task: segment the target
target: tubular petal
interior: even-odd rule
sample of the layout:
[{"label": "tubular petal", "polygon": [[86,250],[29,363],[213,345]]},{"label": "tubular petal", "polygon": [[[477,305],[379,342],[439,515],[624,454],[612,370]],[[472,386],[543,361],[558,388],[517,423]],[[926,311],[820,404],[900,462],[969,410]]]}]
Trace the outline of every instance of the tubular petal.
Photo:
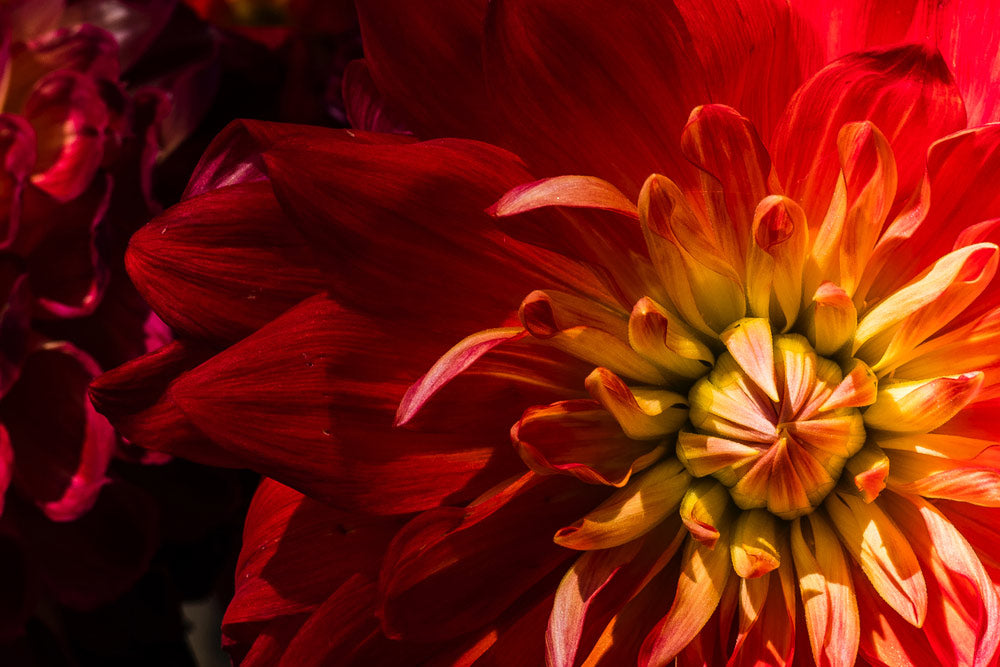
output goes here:
[{"label": "tubular petal", "polygon": [[769,156],[751,122],[730,107],[714,104],[696,107],[691,113],[681,136],[681,148],[684,155],[698,167],[707,217],[712,221],[722,248],[734,267],[741,268],[746,260],[751,229],[753,207],[770,193],[771,164]]},{"label": "tubular petal", "polygon": [[722,524],[727,521],[727,511],[729,507],[729,497],[724,486],[711,479],[698,479],[691,484],[680,503],[680,516],[692,537],[711,549],[715,548],[722,529]]},{"label": "tubular petal", "polygon": [[760,577],[778,568],[781,562],[778,544],[778,526],[776,516],[764,510],[751,510],[739,513],[736,523],[731,546],[733,567],[737,575],[745,579],[749,578]]},{"label": "tubular petal", "polygon": [[828,281],[820,284],[812,298],[813,306],[811,317],[807,322],[807,331],[809,339],[818,354],[830,357],[852,340],[857,327],[858,315],[854,303],[845,291],[834,283]]},{"label": "tubular petal", "polygon": [[886,487],[886,479],[892,469],[890,460],[879,446],[872,442],[868,442],[865,446],[849,459],[845,465],[845,470],[851,477],[854,488],[866,503],[872,503]]},{"label": "tubular petal", "polygon": [[591,395],[607,410],[613,415],[629,438],[641,440],[646,439],[658,439],[675,432],[683,425],[687,418],[687,405],[686,398],[677,393],[663,390],[639,387],[631,389],[619,378],[607,369],[599,367],[587,377],[586,386]]},{"label": "tubular petal", "polygon": [[936,378],[929,380],[905,381],[886,383],[879,389],[875,403],[867,409],[864,415],[865,424],[872,428],[901,433],[926,433],[939,427],[958,413],[973,400],[982,387],[984,375],[980,371],[957,376]]},{"label": "tubular petal", "polygon": [[561,546],[581,550],[609,549],[639,538],[657,525],[676,510],[691,480],[691,476],[676,459],[668,459],[635,476],[629,485],[616,491],[606,500],[583,518],[557,532],[553,540]]},{"label": "tubular petal", "polygon": [[708,621],[717,607],[732,573],[730,558],[728,530],[723,529],[714,550],[692,538],[688,539],[681,561],[683,569],[677,584],[676,594],[668,613],[647,636],[640,649],[639,662],[640,667],[664,667],[687,645]]},{"label": "tubular petal", "polygon": [[559,401],[549,406],[537,406],[527,409],[522,418],[511,430],[511,440],[524,462],[539,474],[561,473],[575,476],[588,483],[624,487],[633,473],[650,464],[649,455],[656,456],[663,450],[653,442],[632,440],[625,435],[612,415],[596,401],[588,400]]},{"label": "tubular petal", "polygon": [[670,377],[675,375],[684,380],[692,380],[701,376],[713,363],[715,358],[711,351],[681,319],[648,297],[643,297],[634,306],[628,323],[628,341],[631,347],[644,357],[657,365],[661,372]]},{"label": "tubular petal", "polygon": [[878,594],[911,625],[918,627],[923,625],[927,611],[927,589],[923,573],[909,541],[878,503],[867,504],[859,498],[841,493],[830,494],[824,505],[835,529],[848,554],[857,562]]},{"label": "tubular petal", "polygon": [[825,400],[820,409],[825,411],[848,407],[865,407],[874,403],[877,399],[878,382],[875,373],[864,362],[852,358],[843,379],[830,396]]},{"label": "tubular petal", "polygon": [[803,268],[806,258],[809,233],[804,211],[793,201],[775,194],[760,201],[756,208],[753,219],[752,241],[749,249],[747,273],[747,297],[751,312],[758,317],[767,318],[771,316],[772,297],[776,300],[784,319],[783,331],[789,330],[797,320],[801,303]]},{"label": "tubular petal", "polygon": [[767,396],[776,403],[780,401],[776,384],[772,334],[769,320],[762,318],[745,318],[735,322],[719,336],[733,357],[746,373]]},{"label": "tubular petal", "polygon": [[818,667],[850,667],[855,663],[861,632],[857,602],[847,560],[833,530],[823,517],[816,513],[796,519],[791,525],[791,548],[803,604],[808,635],[814,661]]}]

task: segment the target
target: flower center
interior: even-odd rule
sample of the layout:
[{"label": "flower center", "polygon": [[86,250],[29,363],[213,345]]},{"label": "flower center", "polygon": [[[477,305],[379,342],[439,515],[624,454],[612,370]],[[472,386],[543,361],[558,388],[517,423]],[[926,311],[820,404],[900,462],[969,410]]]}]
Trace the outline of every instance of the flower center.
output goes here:
[{"label": "flower center", "polygon": [[866,435],[859,406],[871,401],[858,393],[874,393],[874,374],[863,363],[852,360],[847,368],[817,354],[805,337],[794,333],[773,336],[769,322],[759,317],[738,320],[720,335],[728,351],[721,353],[711,371],[695,383],[689,392],[690,426],[678,434],[677,455],[689,472],[696,477],[713,476],[728,488],[733,501],[744,510],[763,508],[781,518],[790,519],[809,513],[817,507],[836,485],[847,461],[863,447]]}]

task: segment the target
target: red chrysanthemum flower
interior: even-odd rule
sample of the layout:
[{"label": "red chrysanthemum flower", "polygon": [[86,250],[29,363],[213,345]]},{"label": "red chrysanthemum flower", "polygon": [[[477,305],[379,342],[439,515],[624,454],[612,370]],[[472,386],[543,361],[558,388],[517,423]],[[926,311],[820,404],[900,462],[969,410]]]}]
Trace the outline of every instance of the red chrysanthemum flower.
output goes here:
[{"label": "red chrysanthemum flower", "polygon": [[[92,394],[99,408],[136,443],[210,463],[249,466],[268,476],[251,507],[225,632],[240,665],[377,664],[721,665],[992,664],[1000,637],[996,433],[998,171],[1000,143],[996,15],[977,3],[849,3],[524,1],[453,3],[441,14],[405,3],[358,2],[367,59],[349,69],[345,87],[356,131],[245,123],[231,125],[207,152],[182,202],[135,235],[126,261],[141,292],[179,336],[170,346],[101,377]],[[404,129],[423,140],[366,129]]]},{"label": "red chrysanthemum flower", "polygon": [[[41,599],[81,609],[106,601],[126,590],[144,570],[155,545],[152,500],[136,488],[111,478],[109,467],[116,455],[126,456],[112,427],[87,401],[87,386],[102,370],[154,349],[169,340],[169,331],[151,312],[128,282],[122,259],[128,236],[158,210],[151,193],[152,171],[175,86],[127,86],[123,77],[165,32],[175,2],[129,6],[123,2],[20,0],[0,3],[0,295],[5,300],[0,315],[0,584],[0,642],[16,636]],[[189,59],[174,60],[158,77],[191,75],[196,68]],[[189,109],[174,105],[172,141],[192,116]]]}]

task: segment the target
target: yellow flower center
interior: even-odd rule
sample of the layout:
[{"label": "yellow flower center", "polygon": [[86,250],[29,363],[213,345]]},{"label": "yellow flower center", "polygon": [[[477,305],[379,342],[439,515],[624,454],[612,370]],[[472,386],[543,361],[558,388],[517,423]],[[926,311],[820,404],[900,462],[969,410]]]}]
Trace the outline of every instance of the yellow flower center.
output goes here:
[{"label": "yellow flower center", "polygon": [[[689,393],[691,428],[678,434],[677,455],[690,473],[696,477],[713,476],[727,487],[733,500],[742,510],[764,508],[784,519],[796,518],[815,509],[835,486],[848,459],[861,449],[866,437],[857,397],[850,391],[856,376],[844,383],[845,373],[837,363],[817,355],[803,335],[785,334],[773,337],[767,320],[750,318],[738,321],[721,335],[729,350],[719,357],[711,373],[696,382]],[[875,378],[867,368],[859,365],[862,375]]]}]

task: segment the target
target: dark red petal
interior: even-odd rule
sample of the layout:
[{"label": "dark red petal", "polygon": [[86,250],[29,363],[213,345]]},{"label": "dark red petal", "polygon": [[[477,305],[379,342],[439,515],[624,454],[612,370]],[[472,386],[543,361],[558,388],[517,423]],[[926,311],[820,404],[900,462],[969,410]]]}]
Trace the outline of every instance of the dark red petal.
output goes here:
[{"label": "dark red petal", "polygon": [[623,486],[634,471],[637,460],[653,451],[658,443],[654,441],[639,441],[629,439],[613,416],[596,401],[587,399],[578,399],[529,408],[511,430],[511,438],[526,464],[540,474],[562,473],[575,476],[588,483]]},{"label": "dark red petal", "polygon": [[392,427],[397,404],[421,367],[426,368],[437,353],[394,323],[374,321],[339,306],[324,297],[314,297],[293,308],[262,329],[177,379],[167,394],[203,433],[253,469],[317,498],[348,508],[375,513],[403,513],[429,508],[458,492],[475,495],[484,487],[465,488],[481,476],[487,487],[517,464],[500,433],[459,432],[446,434],[416,433]]},{"label": "dark red petal", "polygon": [[372,78],[371,73],[365,60],[355,60],[348,64],[343,75],[342,92],[347,118],[351,127],[366,131],[396,133],[404,133],[408,131],[404,123],[397,119],[398,112],[393,111]]},{"label": "dark red petal", "polygon": [[482,70],[481,39],[483,18],[486,12],[487,0],[453,0],[438,3],[433,11],[405,0],[372,0],[357,4],[367,64],[373,81],[410,130],[423,137],[442,136],[457,136],[486,139],[489,135],[493,109],[487,98]]},{"label": "dark red petal", "polygon": [[288,646],[279,664],[286,667],[322,667],[336,663],[346,664],[348,655],[374,633],[378,631],[378,620],[375,615],[377,604],[377,588],[373,579],[357,574],[346,581],[305,621]]},{"label": "dark red petal", "polygon": [[[16,74],[12,81],[15,85],[20,82],[30,85],[54,70],[65,69],[88,75],[93,78],[114,81],[119,78],[118,46],[113,35],[98,27],[84,24],[52,31],[26,43],[15,46],[13,65]],[[27,99],[25,95],[13,86],[9,93],[14,101]]]},{"label": "dark red petal", "polygon": [[188,341],[173,341],[156,351],[136,359],[102,375],[93,382],[90,389],[90,397],[96,408],[109,419],[123,436],[132,442],[157,452],[164,452],[209,465],[240,468],[242,461],[213,443],[197,429],[177,406],[167,390],[171,382],[184,372],[198,365],[214,353],[212,348]]},{"label": "dark red petal", "polygon": [[0,404],[0,414],[10,436],[16,462],[14,481],[17,488],[33,500],[54,521],[74,520],[92,507],[101,488],[106,482],[105,472],[115,447],[114,432],[105,418],[97,413],[87,399],[87,386],[100,370],[89,356],[67,343],[51,343],[31,352],[25,362],[20,377]]},{"label": "dark red petal", "polygon": [[924,166],[927,148],[937,138],[963,128],[966,121],[962,99],[940,54],[918,44],[852,54],[827,66],[803,85],[792,100],[776,131],[771,152],[775,167],[787,195],[802,204],[811,227],[817,227],[826,213],[840,170],[836,147],[839,130],[848,122],[870,120],[888,137],[894,153],[899,174],[898,203],[915,191]]},{"label": "dark red petal", "polygon": [[[928,152],[924,192],[910,204],[910,208],[887,228],[877,248],[875,261],[891,257],[875,285],[875,294],[887,294],[905,284],[932,263],[954,249],[956,240],[966,235],[968,226],[996,217],[1000,212],[1000,192],[993,186],[994,176],[1000,168],[1000,126],[992,125],[956,133],[932,143]],[[973,239],[965,239],[962,245],[997,239],[983,236]]]},{"label": "dark red petal", "polygon": [[515,310],[520,298],[542,282],[579,283],[570,267],[557,256],[514,241],[498,230],[484,211],[510,187],[532,179],[515,156],[489,145],[455,139],[402,144],[396,135],[375,135],[391,143],[363,144],[346,133],[339,138],[295,146],[289,141],[265,155],[277,197],[288,215],[321,256],[321,267],[328,272],[334,297],[362,311],[389,317],[399,324],[434,330],[450,343],[486,326],[502,326]]},{"label": "dark red petal", "polygon": [[490,4],[486,23],[485,68],[510,144],[541,175],[580,174],[604,177],[633,199],[650,172],[680,173],[685,166],[677,148],[677,139],[692,107],[712,99],[705,85],[706,75],[690,43],[691,36],[681,14],[672,3],[645,1],[631,4],[627,9],[611,12],[600,1],[506,0]]},{"label": "dark red petal", "polygon": [[314,257],[304,240],[284,216],[267,183],[259,182],[226,187],[184,201],[170,209],[134,235],[126,259],[126,265],[136,286],[156,312],[179,334],[223,343],[239,340],[264,325],[301,300],[324,290],[324,278],[315,265]]},{"label": "dark red petal", "polygon": [[270,622],[273,618],[313,612],[344,583],[358,573],[375,579],[388,543],[402,525],[398,519],[374,518],[333,509],[265,477],[258,489],[249,509],[243,536],[243,544],[236,570],[236,590],[223,622],[229,634],[235,625]]},{"label": "dark red petal", "polygon": [[[31,344],[31,296],[26,276],[14,273],[10,276],[4,276],[4,281],[9,283],[9,291],[4,300],[5,305],[0,312],[0,399],[4,396],[20,375],[23,363]],[[17,269],[4,264],[2,270],[4,274],[15,272]]]},{"label": "dark red petal", "polygon": [[291,142],[305,149],[317,149],[329,142],[340,143],[386,143],[411,141],[404,137],[394,137],[360,131],[347,132],[312,126],[248,120],[241,119],[230,122],[212,141],[202,156],[192,175],[182,198],[186,199],[219,188],[244,182],[266,180],[266,174],[262,153],[282,142]]},{"label": "dark red petal", "polygon": [[163,28],[176,4],[176,0],[145,0],[141,11],[123,11],[121,0],[81,0],[66,8],[62,18],[63,24],[90,24],[82,27],[91,28],[96,26],[110,33],[117,44],[117,56],[123,68],[127,68],[144,53],[153,40]]},{"label": "dark red petal", "polygon": [[387,554],[380,583],[383,602],[381,615],[385,632],[391,637],[431,640],[447,639],[479,628],[497,617],[526,591],[561,564],[573,553],[552,543],[553,532],[591,509],[603,495],[599,490],[564,478],[541,478],[531,473],[504,483],[466,508],[448,507],[431,510],[418,516],[399,533]]}]

